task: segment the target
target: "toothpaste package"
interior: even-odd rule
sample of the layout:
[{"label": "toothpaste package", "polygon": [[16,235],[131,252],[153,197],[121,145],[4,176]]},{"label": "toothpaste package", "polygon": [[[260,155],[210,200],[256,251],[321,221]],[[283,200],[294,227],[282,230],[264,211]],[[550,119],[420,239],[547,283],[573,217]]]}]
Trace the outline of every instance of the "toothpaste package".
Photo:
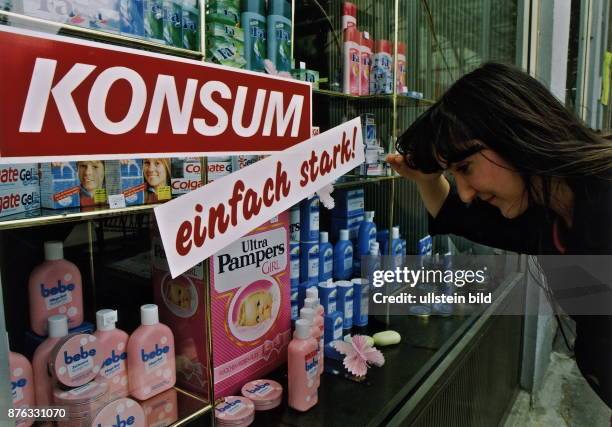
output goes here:
[{"label": "toothpaste package", "polygon": [[30,16],[56,22],[84,27],[89,27],[89,5],[87,0],[73,0],[69,2],[62,0],[23,0],[23,10],[24,14]]},{"label": "toothpaste package", "polygon": [[198,157],[181,157],[171,159],[171,170],[172,176],[171,180],[172,194],[173,197],[187,193],[202,186],[201,159]]},{"label": "toothpaste package", "polygon": [[36,214],[39,212],[41,206],[40,203],[40,192],[38,186],[30,185],[10,189],[10,188],[0,190],[0,217],[24,213],[29,214],[29,213]]},{"label": "toothpaste package", "polygon": [[263,157],[259,155],[239,155],[237,156],[231,156],[232,160],[232,170],[235,171],[245,168],[256,162]]},{"label": "toothpaste package", "polygon": [[40,164],[40,192],[41,204],[43,208],[57,209],[72,208],[80,206],[80,192],[79,181],[77,173],[77,166],[76,162],[60,162],[56,163],[44,163]]},{"label": "toothpaste package", "polygon": [[210,281],[214,355],[213,360],[215,397],[236,394],[247,381],[263,377],[287,361],[287,347],[290,341],[291,297],[290,293],[289,232],[289,216],[287,211],[265,224],[216,253],[210,257]]},{"label": "toothpaste package", "polygon": [[225,176],[230,174],[232,171],[232,161],[230,155],[225,157],[208,157],[208,182],[212,182]]},{"label": "toothpaste package", "polygon": [[103,161],[78,161],[77,165],[79,181],[80,197],[80,206],[89,206],[105,204],[107,200],[107,195],[105,185],[105,166]]},{"label": "toothpaste package", "polygon": [[0,192],[16,188],[27,187],[39,188],[38,164],[34,163],[28,164],[6,165],[0,165]]},{"label": "toothpaste package", "polygon": [[144,0],[120,0],[120,31],[122,35],[140,38],[144,38]]},{"label": "toothpaste package", "polygon": [[119,0],[89,0],[89,17],[90,21],[89,24],[90,28],[108,32],[117,33],[120,31],[120,4]]},{"label": "toothpaste package", "polygon": [[110,160],[105,162],[106,191],[109,196],[123,194],[125,198],[126,206],[132,206],[144,204],[144,197],[145,187],[142,168],[142,160]]}]

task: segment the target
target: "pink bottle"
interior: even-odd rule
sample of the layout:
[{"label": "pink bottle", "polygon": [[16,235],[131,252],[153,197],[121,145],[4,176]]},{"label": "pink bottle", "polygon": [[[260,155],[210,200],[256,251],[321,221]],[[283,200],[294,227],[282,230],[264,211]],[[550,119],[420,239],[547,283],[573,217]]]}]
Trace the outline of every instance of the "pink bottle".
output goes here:
[{"label": "pink bottle", "polygon": [[118,314],[116,310],[104,309],[96,312],[97,329],[94,335],[98,341],[98,347],[104,359],[102,366],[97,379],[108,382],[110,400],[125,397],[129,394],[128,381],[127,358],[127,347],[129,337],[127,333],[116,328],[115,324],[118,319]]},{"label": "pink bottle", "polygon": [[139,402],[145,414],[147,426],[151,427],[156,426],[168,426],[178,420],[178,408],[177,393],[173,388],[159,394],[152,398],[144,401]]},{"label": "pink bottle", "polygon": [[67,315],[69,328],[75,328],[83,322],[83,310],[81,274],[76,266],[63,258],[63,243],[59,241],[49,241],[44,243],[45,261],[39,265],[31,272],[28,285],[30,320],[32,330],[37,334],[43,336],[47,335],[47,320],[51,315],[62,314]]},{"label": "pink bottle", "polygon": [[318,401],[318,396],[316,386],[316,381],[318,373],[317,352],[318,344],[314,338],[311,338],[311,331],[312,323],[304,319],[298,319],[295,323],[295,330],[293,338],[288,347],[288,402],[289,406],[299,411],[306,411],[315,405]]},{"label": "pink bottle", "polygon": [[312,323],[311,330],[311,337],[315,339],[318,343],[317,352],[317,362],[318,368],[316,384],[317,389],[320,385],[320,377],[322,373],[323,358],[324,340],[323,333],[315,322],[315,320],[318,317],[313,308],[307,307],[303,307],[300,311],[300,318],[305,319]]},{"label": "pink bottle", "polygon": [[129,338],[127,351],[128,357],[129,390],[131,395],[139,400],[146,400],[174,386],[176,379],[174,338],[171,330],[166,325],[159,323],[158,308],[154,303],[141,306],[141,324]]},{"label": "pink bottle", "polygon": [[[9,363],[11,387],[12,399],[12,408],[17,409],[33,408],[36,406],[35,401],[35,387],[33,377],[32,366],[26,357],[18,353],[9,351]],[[34,420],[30,418],[18,418],[15,422],[15,427],[28,427],[32,425]]]},{"label": "pink bottle", "polygon": [[32,366],[34,375],[36,400],[38,406],[48,406],[53,404],[53,381],[49,371],[49,362],[52,351],[61,338],[68,335],[68,321],[66,315],[54,315],[49,317],[48,322],[48,328],[49,334],[48,338],[37,347],[34,353],[32,361]]}]

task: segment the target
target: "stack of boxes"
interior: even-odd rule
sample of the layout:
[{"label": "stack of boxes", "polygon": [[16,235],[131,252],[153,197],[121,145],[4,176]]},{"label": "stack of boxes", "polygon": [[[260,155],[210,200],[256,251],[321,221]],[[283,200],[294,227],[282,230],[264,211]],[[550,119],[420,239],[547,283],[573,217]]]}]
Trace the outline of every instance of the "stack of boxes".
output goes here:
[{"label": "stack of boxes", "polygon": [[246,62],[244,55],[244,47],[245,35],[243,29],[239,28],[240,20],[240,5],[238,0],[214,0],[207,3],[206,16],[206,60],[212,62],[236,68],[245,68]]},{"label": "stack of boxes", "polygon": [[193,0],[77,0],[65,3],[62,7],[54,7],[46,0],[23,0],[23,13],[30,16],[60,23],[74,25],[101,31],[120,34],[131,37],[141,38],[158,43],[191,50],[199,50],[198,30],[200,21],[197,1]]},{"label": "stack of boxes", "polygon": [[[331,226],[331,241],[336,242],[340,236],[338,234],[340,229],[349,229],[349,238],[352,242],[354,247],[357,247],[357,241],[360,225],[364,218],[364,209],[365,205],[364,198],[364,188],[345,189],[334,190],[335,207],[332,211]],[[360,272],[360,261],[358,251],[354,251],[355,260],[354,265],[354,272]]]},{"label": "stack of boxes", "polygon": [[0,217],[21,213],[36,212],[40,209],[40,193],[38,169],[37,164],[34,163],[30,164],[8,165],[0,165]]}]

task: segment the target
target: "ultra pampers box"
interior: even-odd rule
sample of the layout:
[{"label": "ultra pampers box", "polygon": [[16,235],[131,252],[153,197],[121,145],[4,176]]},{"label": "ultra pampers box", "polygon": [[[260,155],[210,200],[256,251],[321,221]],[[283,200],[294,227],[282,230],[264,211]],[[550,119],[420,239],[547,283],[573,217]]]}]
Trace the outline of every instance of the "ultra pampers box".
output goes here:
[{"label": "ultra pampers box", "polygon": [[79,182],[76,162],[61,162],[59,163],[44,163],[40,164],[40,179],[41,203],[43,208],[58,209],[80,207]]},{"label": "ultra pampers box", "polygon": [[213,347],[214,389],[216,397],[237,394],[243,384],[251,380],[264,377],[287,360],[287,347],[290,340],[290,321],[289,226],[288,212],[284,212],[276,218],[266,223],[212,256],[210,260],[213,337]]}]

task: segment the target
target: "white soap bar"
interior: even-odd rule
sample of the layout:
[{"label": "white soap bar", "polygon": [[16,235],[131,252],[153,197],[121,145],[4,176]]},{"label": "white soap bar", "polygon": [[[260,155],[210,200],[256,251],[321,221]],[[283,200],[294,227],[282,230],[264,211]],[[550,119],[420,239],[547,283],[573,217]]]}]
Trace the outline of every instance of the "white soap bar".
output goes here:
[{"label": "white soap bar", "polygon": [[401,341],[401,337],[399,333],[395,331],[391,330],[380,332],[373,335],[375,345],[380,346],[385,346],[390,345],[397,344]]}]

